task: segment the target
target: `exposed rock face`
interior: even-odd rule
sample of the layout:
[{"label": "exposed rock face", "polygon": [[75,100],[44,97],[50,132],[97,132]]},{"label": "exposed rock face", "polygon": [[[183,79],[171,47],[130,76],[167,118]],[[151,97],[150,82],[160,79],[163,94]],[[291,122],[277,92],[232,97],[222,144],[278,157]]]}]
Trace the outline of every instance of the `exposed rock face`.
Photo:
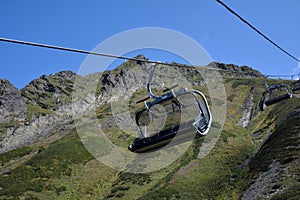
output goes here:
[{"label": "exposed rock face", "polygon": [[286,175],[288,170],[288,167],[284,168],[281,168],[279,162],[274,161],[268,168],[269,169],[265,171],[260,174],[260,175],[247,190],[244,194],[241,199],[244,200],[250,200],[265,199],[263,198],[268,199],[273,195],[280,192],[280,188],[282,191],[283,189],[275,185],[279,181],[277,180],[283,179],[284,175]]},{"label": "exposed rock face", "polygon": [[252,89],[249,93],[248,96],[249,96],[246,100],[243,107],[243,113],[242,117],[238,122],[238,126],[244,127],[244,128],[248,126],[251,120],[253,110],[252,110],[254,105],[253,96],[253,87]]},{"label": "exposed rock face", "polygon": [[250,67],[246,66],[240,66],[233,64],[227,64],[215,62],[213,62],[208,65],[208,66],[217,68],[221,69],[220,72],[223,75],[231,77],[241,77],[258,78],[262,78],[264,77],[259,71],[255,70]]},{"label": "exposed rock face", "polygon": [[[1,103],[1,115],[0,122],[5,123],[14,118],[18,117],[18,118],[22,117],[21,123],[17,126],[11,126],[4,131],[0,140],[0,153],[8,151],[17,148],[29,145],[48,137],[62,129],[66,129],[72,121],[71,94],[75,77],[75,73],[68,71],[64,71],[48,76],[44,75],[28,84],[26,87],[19,91],[6,80],[1,81],[1,91],[0,95]],[[31,106],[27,111],[26,109],[26,103]]]},{"label": "exposed rock face", "polygon": [[35,103],[41,107],[45,109],[50,109],[54,110],[58,108],[61,102],[66,100],[67,97],[69,97],[72,91],[75,75],[72,71],[62,71],[49,76],[44,75],[39,78],[32,81],[24,88],[21,91],[22,94],[27,101],[30,101]]},{"label": "exposed rock face", "polygon": [[55,133],[57,133],[62,130],[68,130],[74,127],[70,125],[73,117],[66,115],[59,115],[53,114],[51,115],[41,116],[33,120],[30,124],[17,127],[11,127],[7,129],[6,137],[0,142],[0,153],[1,153],[20,147],[26,146],[35,143],[44,139],[50,136]]},{"label": "exposed rock face", "polygon": [[25,100],[20,94],[18,89],[12,85],[9,81],[5,79],[1,79],[0,82],[0,123],[6,123],[11,121],[16,118],[20,119],[21,121],[24,117],[26,106]]}]

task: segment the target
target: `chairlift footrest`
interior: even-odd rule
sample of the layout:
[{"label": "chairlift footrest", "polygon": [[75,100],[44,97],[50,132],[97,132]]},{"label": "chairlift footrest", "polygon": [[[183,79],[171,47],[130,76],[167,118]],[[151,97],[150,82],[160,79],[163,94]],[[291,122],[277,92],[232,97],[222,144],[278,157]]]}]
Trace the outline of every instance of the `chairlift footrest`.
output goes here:
[{"label": "chairlift footrest", "polygon": [[300,85],[299,87],[293,88],[292,91],[294,92],[300,90]]},{"label": "chairlift footrest", "polygon": [[269,100],[267,100],[265,104],[268,106],[269,106],[276,103],[286,100],[291,98],[291,94],[289,93],[282,95]]}]

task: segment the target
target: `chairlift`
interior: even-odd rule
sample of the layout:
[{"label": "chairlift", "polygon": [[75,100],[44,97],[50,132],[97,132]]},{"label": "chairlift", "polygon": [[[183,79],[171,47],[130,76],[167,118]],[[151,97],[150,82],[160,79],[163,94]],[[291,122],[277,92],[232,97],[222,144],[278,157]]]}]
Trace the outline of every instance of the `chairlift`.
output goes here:
[{"label": "chairlift", "polygon": [[[181,88],[175,92],[174,88],[178,86],[176,85],[164,91],[164,95],[158,96],[154,95],[151,90],[151,83],[155,72],[156,64],[152,64],[151,68],[150,77],[147,85],[148,98],[147,98],[137,102],[138,104],[143,100],[146,106],[135,113],[135,119],[137,126],[138,136],[128,148],[131,152],[142,153],[157,150],[182,143],[207,134],[210,128],[212,119],[211,114],[206,97],[200,91],[194,90],[188,90],[185,88]],[[149,97],[153,101],[146,102]],[[165,92],[170,90],[172,92]]]},{"label": "chairlift", "polygon": [[299,94],[300,92],[300,79],[291,83],[291,89],[294,94]]},{"label": "chairlift", "polygon": [[263,111],[267,108],[266,107],[279,102],[292,98],[292,91],[290,86],[286,84],[280,83],[270,86],[266,83],[266,89],[260,102],[260,110]]}]

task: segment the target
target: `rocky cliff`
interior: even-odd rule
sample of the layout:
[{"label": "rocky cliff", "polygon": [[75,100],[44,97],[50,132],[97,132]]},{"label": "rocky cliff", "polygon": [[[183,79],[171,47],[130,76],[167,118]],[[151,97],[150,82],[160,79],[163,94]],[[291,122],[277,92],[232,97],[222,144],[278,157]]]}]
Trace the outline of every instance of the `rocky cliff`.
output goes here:
[{"label": "rocky cliff", "polygon": [[2,114],[1,123],[2,130],[0,144],[0,153],[31,144],[46,138],[66,127],[71,123],[72,117],[70,113],[71,93],[75,77],[74,73],[70,71],[64,71],[47,76],[44,75],[37,79],[32,81],[24,88],[20,91],[9,83],[8,81],[1,81],[1,92],[0,101],[2,105],[1,114]]},{"label": "rocky cliff", "polygon": [[16,87],[13,86],[9,81],[5,79],[1,79],[0,82],[0,123],[7,123],[14,120],[23,121],[24,121],[25,114],[26,108],[26,100],[22,96]]}]

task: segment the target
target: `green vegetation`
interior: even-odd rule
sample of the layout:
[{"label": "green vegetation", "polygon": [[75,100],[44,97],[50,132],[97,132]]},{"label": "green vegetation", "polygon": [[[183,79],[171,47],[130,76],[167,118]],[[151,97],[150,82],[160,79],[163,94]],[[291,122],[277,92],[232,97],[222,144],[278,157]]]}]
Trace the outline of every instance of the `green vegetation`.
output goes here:
[{"label": "green vegetation", "polygon": [[[51,183],[53,180],[62,176],[70,176],[72,172],[70,166],[81,163],[82,164],[86,163],[92,159],[92,156],[87,151],[82,144],[75,131],[73,131],[62,139],[42,149],[29,160],[11,171],[0,176],[0,195],[13,196],[17,197],[23,194],[27,191],[40,192],[53,189],[62,191],[64,187],[56,188]],[[2,164],[7,162],[10,158],[14,158],[28,154],[32,149],[29,147],[25,147],[1,155],[0,159]]]},{"label": "green vegetation", "polygon": [[12,160],[24,156],[28,154],[32,151],[32,148],[30,147],[22,147],[24,148],[19,148],[8,152],[4,154],[0,154],[0,166],[4,165],[4,163],[7,163]]},{"label": "green vegetation", "polygon": [[35,118],[36,117],[41,115],[44,116],[52,113],[54,112],[48,109],[43,108],[36,104],[31,102],[27,102],[26,112],[26,116],[25,121],[29,122]]},{"label": "green vegetation", "polygon": [[249,169],[248,184],[262,172],[268,171],[271,164],[275,162],[279,162],[281,167],[277,170],[285,171],[287,168],[289,171],[289,175],[285,174],[281,179],[270,185],[275,193],[279,189],[285,188],[282,192],[273,195],[271,199],[296,199],[300,196],[298,192],[300,190],[299,177],[300,179],[299,151],[300,137],[299,133],[300,127],[300,112],[299,114],[300,103],[298,99],[292,99],[287,102],[282,102],[280,107],[274,106],[272,110],[270,110],[266,120],[274,120],[275,124],[272,133],[264,143],[255,156],[249,164]]}]

